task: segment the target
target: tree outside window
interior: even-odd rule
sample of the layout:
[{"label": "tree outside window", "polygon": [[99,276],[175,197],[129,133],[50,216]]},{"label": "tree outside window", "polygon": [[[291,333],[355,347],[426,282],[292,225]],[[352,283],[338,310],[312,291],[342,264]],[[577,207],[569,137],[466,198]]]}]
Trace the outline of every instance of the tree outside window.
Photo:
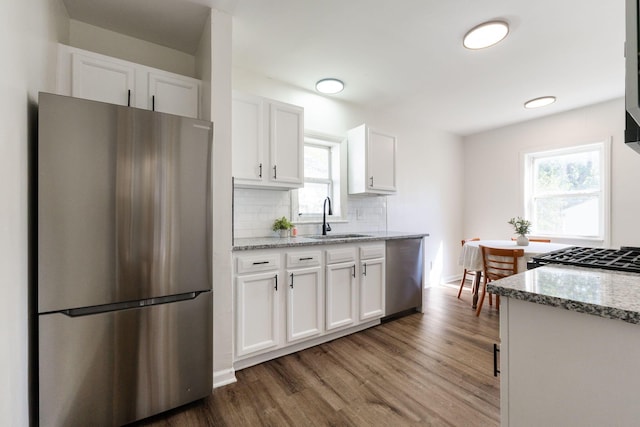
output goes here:
[{"label": "tree outside window", "polygon": [[605,143],[598,143],[558,150],[531,153],[525,154],[525,181],[526,217],[532,220],[535,235],[601,240],[605,240],[608,203],[607,185],[608,179],[608,169]]}]

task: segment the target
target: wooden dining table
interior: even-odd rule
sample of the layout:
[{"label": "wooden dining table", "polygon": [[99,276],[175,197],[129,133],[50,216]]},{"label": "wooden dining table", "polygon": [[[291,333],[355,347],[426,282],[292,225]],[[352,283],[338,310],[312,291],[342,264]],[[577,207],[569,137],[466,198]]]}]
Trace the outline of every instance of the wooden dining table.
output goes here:
[{"label": "wooden dining table", "polygon": [[[508,240],[477,240],[473,241],[469,241],[463,245],[459,259],[459,265],[470,271],[481,272],[483,269],[482,253],[479,246],[483,246],[502,249],[524,249],[524,256],[518,259],[518,272],[524,272],[527,268],[527,263],[533,257],[542,254],[570,247],[571,245],[557,243],[535,242],[531,242],[526,246],[519,246],[516,241]],[[474,280],[472,289],[473,293],[473,308],[476,308],[477,304],[480,281],[480,274],[476,274]]]}]

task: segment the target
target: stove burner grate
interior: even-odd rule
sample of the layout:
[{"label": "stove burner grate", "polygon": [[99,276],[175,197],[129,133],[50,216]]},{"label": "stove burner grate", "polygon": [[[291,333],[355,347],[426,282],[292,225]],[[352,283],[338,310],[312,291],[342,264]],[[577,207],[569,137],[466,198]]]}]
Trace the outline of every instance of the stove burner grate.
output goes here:
[{"label": "stove burner grate", "polygon": [[551,264],[556,264],[598,268],[620,271],[635,272],[640,272],[640,248],[636,247],[621,247],[619,250],[615,249],[611,249],[580,247],[572,247],[552,252],[538,256],[532,258],[532,267],[536,267]]}]

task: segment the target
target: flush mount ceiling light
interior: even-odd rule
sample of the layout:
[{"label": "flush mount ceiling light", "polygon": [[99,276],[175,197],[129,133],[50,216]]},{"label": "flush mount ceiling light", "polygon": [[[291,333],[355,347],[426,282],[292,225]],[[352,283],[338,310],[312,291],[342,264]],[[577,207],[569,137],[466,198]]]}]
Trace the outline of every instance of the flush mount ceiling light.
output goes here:
[{"label": "flush mount ceiling light", "polygon": [[530,109],[542,107],[549,105],[555,102],[557,97],[553,96],[543,96],[545,97],[541,97],[533,99],[532,99],[524,103],[524,107],[527,109]]},{"label": "flush mount ceiling light", "polygon": [[334,94],[338,93],[342,91],[344,87],[344,83],[338,79],[332,78],[328,78],[320,80],[316,84],[316,91],[326,94]]},{"label": "flush mount ceiling light", "polygon": [[508,24],[503,21],[491,21],[480,24],[468,31],[463,40],[463,44],[466,48],[474,50],[486,48],[494,45],[501,41],[508,35],[509,29]]}]

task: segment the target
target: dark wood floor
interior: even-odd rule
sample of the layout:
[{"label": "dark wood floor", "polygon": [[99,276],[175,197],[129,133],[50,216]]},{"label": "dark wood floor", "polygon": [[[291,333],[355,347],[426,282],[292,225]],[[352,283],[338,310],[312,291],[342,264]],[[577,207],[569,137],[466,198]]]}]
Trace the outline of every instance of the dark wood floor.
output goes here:
[{"label": "dark wood floor", "polygon": [[469,292],[465,292],[461,301],[456,298],[457,289],[448,286],[427,289],[425,314],[412,314],[328,343],[236,372],[237,383],[216,389],[209,398],[137,424],[143,426],[442,426],[499,426],[499,378],[493,377],[493,343],[498,341],[498,313],[492,308],[484,309],[479,319],[471,308]]}]

